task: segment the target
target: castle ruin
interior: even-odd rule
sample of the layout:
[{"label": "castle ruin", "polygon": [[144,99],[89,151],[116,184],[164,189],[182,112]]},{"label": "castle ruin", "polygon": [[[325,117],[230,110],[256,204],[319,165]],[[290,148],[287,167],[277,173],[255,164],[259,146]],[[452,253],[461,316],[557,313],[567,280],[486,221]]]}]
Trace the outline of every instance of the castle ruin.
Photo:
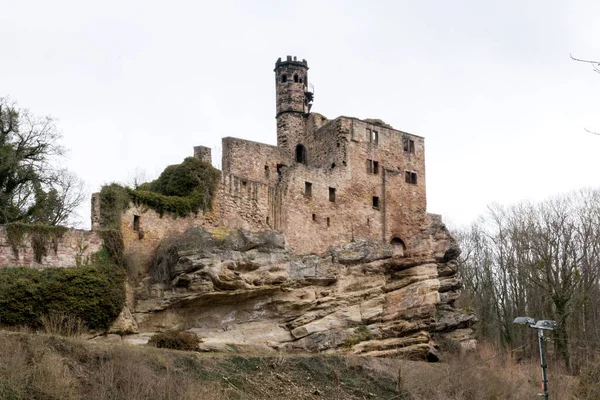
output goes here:
[{"label": "castle ruin", "polygon": [[[275,65],[277,137],[277,146],[231,137],[222,138],[222,178],[212,211],[181,219],[158,216],[154,211],[135,206],[124,212],[122,231],[127,248],[151,250],[160,239],[193,226],[211,227],[224,226],[252,231],[277,230],[285,235],[289,249],[298,254],[321,253],[331,247],[345,244],[357,239],[367,239],[394,244],[398,252],[417,250],[423,229],[431,216],[426,213],[426,187],[423,137],[393,129],[382,121],[341,116],[332,120],[311,111],[315,93],[309,84],[307,61],[288,56],[285,60],[278,59]],[[211,149],[197,145],[193,155],[204,162],[211,162]],[[98,228],[99,204],[96,194],[92,200],[92,228]]]}]

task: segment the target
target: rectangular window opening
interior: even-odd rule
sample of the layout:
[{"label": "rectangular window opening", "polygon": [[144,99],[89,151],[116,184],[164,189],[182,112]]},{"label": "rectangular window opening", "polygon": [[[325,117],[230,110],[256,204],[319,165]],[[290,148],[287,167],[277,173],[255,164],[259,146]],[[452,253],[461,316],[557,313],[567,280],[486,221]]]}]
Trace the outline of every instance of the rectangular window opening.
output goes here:
[{"label": "rectangular window opening", "polygon": [[140,216],[136,215],[134,215],[133,224],[133,230],[137,232],[139,232],[140,226]]},{"label": "rectangular window opening", "polygon": [[370,128],[366,128],[367,140],[371,141],[372,135],[372,130]]},{"label": "rectangular window opening", "polygon": [[316,221],[316,214],[313,213],[312,216],[312,221]]},{"label": "rectangular window opening", "polygon": [[417,184],[417,174],[414,172],[406,171],[405,174],[405,179],[406,183],[413,184]]},{"label": "rectangular window opening", "polygon": [[335,202],[336,200],[336,189],[331,187],[329,187],[329,201],[331,202]]},{"label": "rectangular window opening", "polygon": [[373,208],[379,210],[380,207],[379,202],[379,197],[375,196],[373,196],[372,200],[372,204]]},{"label": "rectangular window opening", "polygon": [[310,182],[305,182],[305,190],[304,192],[305,196],[309,198],[312,197],[312,183]]},{"label": "rectangular window opening", "polygon": [[370,142],[376,145],[378,144],[378,132],[372,129],[370,137]]},{"label": "rectangular window opening", "polygon": [[327,217],[326,221],[327,227],[330,227],[330,222],[331,224],[330,217]]},{"label": "rectangular window opening", "polygon": [[414,140],[409,139],[407,138],[403,138],[403,146],[404,152],[410,153],[413,154],[415,153],[415,145]]},{"label": "rectangular window opening", "polygon": [[367,173],[370,174],[379,174],[379,162],[372,160],[367,160]]}]

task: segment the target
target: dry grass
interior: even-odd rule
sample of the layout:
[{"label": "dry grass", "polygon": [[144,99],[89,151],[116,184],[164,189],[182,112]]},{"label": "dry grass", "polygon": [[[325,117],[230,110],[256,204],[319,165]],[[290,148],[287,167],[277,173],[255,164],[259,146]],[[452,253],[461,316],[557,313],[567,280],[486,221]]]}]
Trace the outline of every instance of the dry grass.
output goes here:
[{"label": "dry grass", "polygon": [[72,315],[67,315],[60,313],[53,313],[51,314],[42,316],[40,320],[42,327],[42,332],[48,334],[54,334],[69,337],[80,337],[85,330],[85,325],[82,319]]},{"label": "dry grass", "polygon": [[[510,352],[500,351],[482,343],[476,352],[465,355],[453,355],[447,362],[435,364],[426,364],[422,363],[416,366],[412,363],[401,367],[398,374],[399,385],[404,393],[398,399],[433,400],[508,399],[532,399],[541,389],[541,369],[538,360],[530,360],[518,362]],[[565,400],[576,399],[577,381],[574,377],[565,374],[561,368],[554,365],[549,365],[548,374],[550,383],[549,387],[552,398]]]},{"label": "dry grass", "polygon": [[[411,400],[530,399],[536,397],[540,386],[540,369],[537,361],[518,362],[510,354],[499,352],[483,344],[476,353],[452,356],[447,362],[434,364],[396,359],[378,359],[354,356],[292,355],[202,355],[198,353],[166,350],[149,347],[97,344],[40,334],[0,332],[0,399],[13,400],[91,399],[106,400],[249,399],[312,399],[349,400],[356,399]],[[549,367],[551,398],[565,400],[576,399],[596,399],[600,391],[598,364],[590,364],[580,381],[563,373],[552,363]]]}]

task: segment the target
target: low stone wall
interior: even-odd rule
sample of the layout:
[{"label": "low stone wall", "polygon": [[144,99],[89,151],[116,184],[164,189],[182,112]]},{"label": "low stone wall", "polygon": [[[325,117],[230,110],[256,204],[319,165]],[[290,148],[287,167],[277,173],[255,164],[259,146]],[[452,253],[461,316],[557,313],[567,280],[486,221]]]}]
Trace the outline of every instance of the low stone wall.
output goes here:
[{"label": "low stone wall", "polygon": [[91,255],[101,249],[103,241],[97,232],[84,230],[72,229],[68,229],[60,236],[55,238],[49,237],[46,241],[45,246],[45,251],[41,251],[41,262],[36,262],[36,255],[32,243],[32,235],[26,232],[14,247],[8,237],[6,227],[0,225],[0,268],[17,267],[26,267],[38,269],[47,268],[56,268],[75,267],[80,259],[83,264],[89,259]]}]

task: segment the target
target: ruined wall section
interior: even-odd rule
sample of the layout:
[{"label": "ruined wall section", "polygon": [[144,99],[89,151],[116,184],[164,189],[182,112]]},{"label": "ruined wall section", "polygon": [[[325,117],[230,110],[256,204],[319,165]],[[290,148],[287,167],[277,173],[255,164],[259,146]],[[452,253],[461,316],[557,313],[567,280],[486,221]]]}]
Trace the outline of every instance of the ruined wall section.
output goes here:
[{"label": "ruined wall section", "polygon": [[[355,182],[376,177],[381,180],[381,187],[379,191],[380,207],[385,217],[384,225],[382,229],[382,238],[389,242],[393,237],[399,237],[409,247],[415,244],[414,240],[420,229],[426,222],[426,189],[424,147],[424,138],[382,126],[351,118],[344,118],[352,122],[351,146],[349,160],[351,169],[356,172],[353,176]],[[379,162],[379,174],[375,175],[367,173],[366,159]],[[414,151],[404,151],[404,140],[412,141],[414,145]],[[406,172],[416,174],[416,184],[407,182]],[[377,132],[377,139],[375,143],[371,136],[373,131]]]},{"label": "ruined wall section", "polygon": [[289,165],[291,160],[285,158],[280,148],[261,143],[233,138],[224,138],[223,142],[222,209],[222,224],[229,227],[252,230],[279,229],[282,218],[282,205],[283,197],[278,193],[276,186],[280,180],[285,166]]},{"label": "ruined wall section", "polygon": [[230,137],[222,138],[222,167],[223,175],[234,175],[238,177],[267,184],[274,184],[277,180],[277,165],[284,164],[289,164],[289,160],[284,158],[281,151],[278,147],[262,143]]},{"label": "ruined wall section", "polygon": [[[339,118],[327,122],[313,131],[307,132],[304,143],[307,148],[307,155],[308,165],[312,167],[326,169],[333,169],[346,166],[347,162],[347,148],[351,126],[350,122]],[[316,128],[318,124],[312,125]]]},{"label": "ruined wall section", "polygon": [[160,241],[166,237],[182,233],[192,227],[202,227],[210,229],[221,225],[222,193],[224,188],[220,185],[214,197],[212,211],[193,213],[185,217],[175,217],[168,213],[161,215],[147,206],[131,204],[121,217],[121,231],[125,248],[125,256],[134,254],[138,257],[141,264],[145,264],[152,257],[153,253]]},{"label": "ruined wall section", "polygon": [[32,239],[30,234],[26,233],[16,247],[17,251],[15,252],[8,238],[5,226],[0,226],[0,268],[15,267],[24,267],[37,269],[48,268],[64,268],[77,266],[79,264],[84,265],[89,261],[91,256],[102,248],[103,241],[97,233],[98,232],[74,229],[69,229],[60,237],[55,240],[49,237],[46,247],[46,254],[42,257],[41,262],[37,262],[35,258],[35,253],[32,244]]},{"label": "ruined wall section", "polygon": [[227,175],[223,175],[222,224],[230,228],[237,228],[249,230],[261,230],[272,229],[280,205],[275,203],[275,188],[263,182],[240,177],[232,174]]},{"label": "ruined wall section", "polygon": [[[377,188],[377,182],[360,182],[360,187],[353,187],[351,177],[352,173],[349,168],[343,167],[323,170],[300,165],[290,171],[285,200],[285,211],[286,223],[283,230],[291,251],[301,254],[313,253],[321,254],[331,247],[350,242],[359,238],[370,238],[380,241],[381,223],[381,213],[372,207],[370,193]],[[330,199],[330,188],[335,190],[335,199]],[[311,186],[310,197],[306,192],[306,186],[308,182]]]}]

